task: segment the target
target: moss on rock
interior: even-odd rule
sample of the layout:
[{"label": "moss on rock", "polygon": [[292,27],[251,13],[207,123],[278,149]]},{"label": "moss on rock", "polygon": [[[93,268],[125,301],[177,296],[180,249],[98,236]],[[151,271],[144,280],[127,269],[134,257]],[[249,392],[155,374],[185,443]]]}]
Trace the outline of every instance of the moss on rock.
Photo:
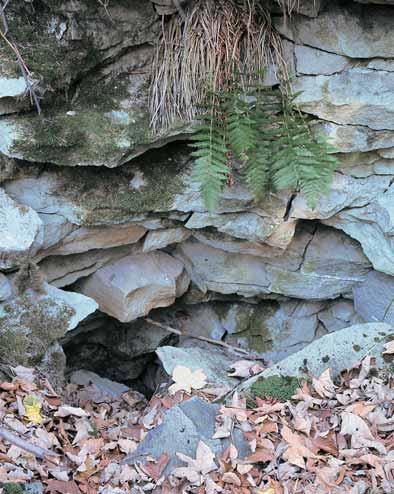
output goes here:
[{"label": "moss on rock", "polygon": [[282,376],[269,376],[271,377],[258,379],[251,387],[250,391],[253,398],[257,397],[262,398],[273,398],[280,401],[286,401],[291,399],[300,385],[299,381],[296,377]]},{"label": "moss on rock", "polygon": [[51,344],[63,336],[68,328],[68,320],[74,315],[74,310],[64,303],[58,300],[54,300],[44,297],[38,300],[36,295],[25,294],[8,303],[4,303],[0,308],[0,361],[14,365],[34,365],[38,363]]}]

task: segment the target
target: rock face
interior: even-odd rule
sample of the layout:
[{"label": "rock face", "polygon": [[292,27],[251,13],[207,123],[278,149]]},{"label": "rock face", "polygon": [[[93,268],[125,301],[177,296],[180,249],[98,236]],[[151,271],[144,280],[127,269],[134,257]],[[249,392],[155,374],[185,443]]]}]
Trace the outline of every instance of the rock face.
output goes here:
[{"label": "rock face", "polygon": [[[163,18],[175,13],[172,1],[110,0],[107,10],[90,1],[44,0],[37,2],[10,2],[7,8],[8,21],[41,97],[43,112],[39,118],[27,96],[25,83],[11,54],[0,45],[0,325],[0,342],[1,360],[38,364],[48,370],[57,359],[60,379],[65,365],[64,346],[70,370],[82,368],[119,381],[136,382],[159,354],[196,353],[195,364],[209,357],[192,339],[190,345],[145,320],[146,315],[192,336],[205,336],[249,349],[276,364],[308,350],[318,337],[326,338],[362,323],[392,322],[394,263],[394,97],[394,2],[381,0],[299,1],[288,18],[272,1],[273,20],[281,39],[299,106],[310,122],[312,131],[330,137],[340,163],[330,191],[312,211],[302,196],[291,191],[270,192],[257,204],[243,183],[237,166],[214,214],[207,211],[196,184],[191,181],[191,159],[187,139],[191,125],[179,122],[154,134],[149,125],[149,82],[153,49]],[[271,64],[265,83],[277,85],[276,68]],[[26,270],[24,290],[17,289]]]}]

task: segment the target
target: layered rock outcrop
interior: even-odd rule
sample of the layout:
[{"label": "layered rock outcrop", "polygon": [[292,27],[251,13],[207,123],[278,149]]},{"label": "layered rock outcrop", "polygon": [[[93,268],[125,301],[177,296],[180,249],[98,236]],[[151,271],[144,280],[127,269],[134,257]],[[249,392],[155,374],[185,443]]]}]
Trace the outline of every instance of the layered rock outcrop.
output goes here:
[{"label": "layered rock outcrop", "polygon": [[[36,115],[11,54],[1,47],[0,76],[0,358],[7,363],[39,364],[59,341],[65,342],[72,368],[84,363],[98,373],[105,364],[110,376],[117,379],[134,380],[143,372],[149,355],[169,339],[167,332],[144,321],[144,317],[150,314],[189,334],[202,334],[251,349],[276,362],[323,335],[364,321],[392,322],[394,262],[394,7],[393,2],[301,2],[300,10],[284,22],[280,10],[273,9],[273,21],[283,40],[300,106],[311,121],[312,128],[331,138],[340,162],[330,193],[311,211],[302,196],[289,192],[271,193],[258,205],[236,175],[234,184],[226,188],[216,213],[209,215],[195,185],[190,182],[189,127],[181,121],[168,130],[154,133],[149,127],[148,94],[153,45],[160,31],[161,15],[174,13],[146,0],[111,0],[106,10],[93,1],[39,0],[9,7],[9,22],[14,36],[25,48],[26,61],[42,95],[43,114]],[[36,267],[28,270],[21,290],[18,274],[31,264]],[[38,271],[47,281],[36,284]],[[16,342],[21,351],[9,352]],[[29,29],[22,21],[29,16]]]}]

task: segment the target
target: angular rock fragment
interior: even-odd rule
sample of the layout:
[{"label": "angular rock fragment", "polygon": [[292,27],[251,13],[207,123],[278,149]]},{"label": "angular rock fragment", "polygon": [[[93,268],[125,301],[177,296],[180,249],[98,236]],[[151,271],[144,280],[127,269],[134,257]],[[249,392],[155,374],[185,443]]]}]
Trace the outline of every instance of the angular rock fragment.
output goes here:
[{"label": "angular rock fragment", "polygon": [[[163,421],[160,425],[149,431],[145,438],[134,453],[125,459],[124,463],[144,462],[148,456],[157,459],[164,453],[169,454],[170,460],[163,473],[166,477],[177,467],[185,465],[177,456],[176,453],[182,453],[195,459],[198,442],[203,441],[218,457],[229,445],[229,440],[211,439],[215,432],[215,420],[219,410],[219,405],[209,404],[196,396],[170,409],[165,415]],[[232,440],[238,450],[239,458],[244,458],[251,452],[241,430],[234,428]]]},{"label": "angular rock fragment", "polygon": [[155,252],[132,256],[128,256],[108,264],[80,283],[79,290],[86,295],[94,299],[98,302],[101,311],[113,316],[122,322],[128,322],[148,314],[153,308],[169,306],[188,289],[189,279],[184,270],[183,263],[162,252]]}]

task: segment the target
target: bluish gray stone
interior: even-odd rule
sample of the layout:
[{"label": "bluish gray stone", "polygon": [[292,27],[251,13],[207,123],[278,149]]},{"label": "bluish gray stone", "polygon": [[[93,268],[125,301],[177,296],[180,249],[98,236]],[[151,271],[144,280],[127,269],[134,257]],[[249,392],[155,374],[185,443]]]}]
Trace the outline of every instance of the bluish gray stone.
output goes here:
[{"label": "bluish gray stone", "polygon": [[394,277],[385,274],[377,271],[371,271],[366,278],[364,282],[357,286],[353,289],[355,308],[357,312],[368,322],[385,322],[390,324],[394,324]]},{"label": "bluish gray stone", "polygon": [[123,393],[127,392],[130,388],[123,384],[112,381],[110,379],[104,378],[93,372],[82,369],[73,373],[70,378],[71,383],[84,386],[88,386],[92,384],[103,394],[110,397],[115,399],[120,398]]},{"label": "bluish gray stone", "polygon": [[[170,409],[165,415],[162,423],[154,429],[150,430],[135,452],[128,456],[123,462],[130,464],[137,462],[144,462],[147,456],[158,459],[164,452],[170,456],[170,460],[162,475],[168,475],[177,467],[186,465],[177,457],[176,453],[182,453],[195,459],[198,443],[202,441],[211,448],[212,452],[217,455],[223,452],[229,446],[229,440],[217,439],[211,439],[215,432],[215,421],[220,405],[210,404],[197,397],[194,397]],[[232,441],[237,447],[240,459],[251,453],[248,444],[240,430],[234,428]]]}]

